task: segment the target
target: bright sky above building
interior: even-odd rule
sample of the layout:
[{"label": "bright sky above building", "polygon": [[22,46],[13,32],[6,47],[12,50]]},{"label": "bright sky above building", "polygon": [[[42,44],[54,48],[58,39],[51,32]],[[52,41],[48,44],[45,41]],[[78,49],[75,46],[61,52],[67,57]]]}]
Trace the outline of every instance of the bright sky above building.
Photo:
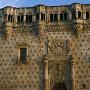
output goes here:
[{"label": "bright sky above building", "polygon": [[53,6],[59,5],[57,6],[62,5],[68,5],[72,3],[77,3],[90,4],[90,0],[0,0],[0,8],[7,6],[20,7],[29,7],[34,6],[40,4],[48,5]]}]

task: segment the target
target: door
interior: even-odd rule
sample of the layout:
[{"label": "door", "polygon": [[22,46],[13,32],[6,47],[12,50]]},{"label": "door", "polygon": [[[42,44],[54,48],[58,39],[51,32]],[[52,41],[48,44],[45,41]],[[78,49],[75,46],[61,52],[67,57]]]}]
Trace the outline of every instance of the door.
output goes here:
[{"label": "door", "polygon": [[52,90],[67,90],[66,85],[67,84],[63,83],[59,82],[60,83],[56,83]]}]

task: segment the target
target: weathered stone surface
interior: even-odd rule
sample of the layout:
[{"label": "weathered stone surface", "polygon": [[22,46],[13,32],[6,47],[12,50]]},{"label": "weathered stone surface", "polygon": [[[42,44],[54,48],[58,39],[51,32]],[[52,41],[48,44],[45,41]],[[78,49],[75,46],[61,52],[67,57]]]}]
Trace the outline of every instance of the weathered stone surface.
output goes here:
[{"label": "weathered stone surface", "polygon": [[[5,7],[2,9],[0,9],[0,90],[57,90],[57,88],[65,90],[89,90],[90,88],[90,35],[90,5],[76,3],[74,4],[62,6],[52,6],[38,5],[34,7],[26,8]],[[26,50],[26,61],[24,62],[22,61],[21,56],[21,48],[27,49]]]}]

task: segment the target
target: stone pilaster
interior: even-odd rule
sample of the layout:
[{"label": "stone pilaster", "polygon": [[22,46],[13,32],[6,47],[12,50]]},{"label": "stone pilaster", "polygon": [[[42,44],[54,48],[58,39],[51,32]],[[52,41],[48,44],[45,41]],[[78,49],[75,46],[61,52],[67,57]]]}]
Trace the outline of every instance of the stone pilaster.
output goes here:
[{"label": "stone pilaster", "polygon": [[49,90],[49,83],[48,70],[48,60],[45,60],[44,63],[44,74],[45,86],[44,90]]}]

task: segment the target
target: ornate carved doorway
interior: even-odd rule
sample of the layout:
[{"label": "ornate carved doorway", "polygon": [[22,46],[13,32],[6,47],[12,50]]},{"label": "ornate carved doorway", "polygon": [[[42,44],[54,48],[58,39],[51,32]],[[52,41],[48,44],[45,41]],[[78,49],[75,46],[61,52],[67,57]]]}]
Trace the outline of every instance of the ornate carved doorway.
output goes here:
[{"label": "ornate carved doorway", "polygon": [[54,88],[53,86],[52,90],[67,90],[66,84],[64,83],[58,82],[60,83],[55,83]]},{"label": "ornate carved doorway", "polygon": [[61,56],[57,56],[53,55],[54,56],[49,56],[47,60],[44,61],[45,65],[44,63],[45,67],[45,90],[73,90],[71,89],[72,85],[71,82],[72,84],[71,79],[72,78],[71,74],[72,76],[71,71],[71,61],[70,56],[65,57]]}]

